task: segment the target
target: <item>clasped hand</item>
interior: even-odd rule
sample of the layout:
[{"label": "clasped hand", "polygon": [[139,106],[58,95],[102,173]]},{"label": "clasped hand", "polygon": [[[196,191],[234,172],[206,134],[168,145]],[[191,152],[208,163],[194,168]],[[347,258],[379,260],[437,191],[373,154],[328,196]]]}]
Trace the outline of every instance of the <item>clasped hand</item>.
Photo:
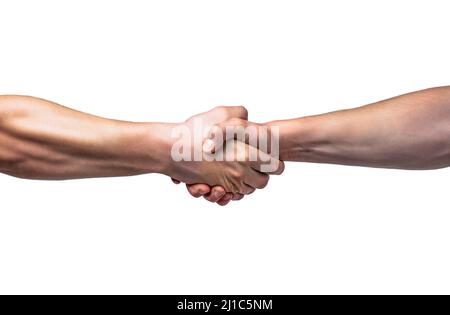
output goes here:
[{"label": "clasped hand", "polygon": [[[192,147],[179,150],[179,148],[172,149],[172,159],[174,152],[183,156],[187,151],[193,151],[197,148],[201,147],[200,159],[192,160],[192,152],[188,152],[187,159],[177,158],[174,162],[173,171],[170,175],[174,183],[178,184],[182,182],[186,183],[187,189],[192,196],[198,198],[203,196],[206,200],[224,206],[233,200],[240,200],[246,195],[252,194],[255,190],[264,188],[268,183],[270,175],[280,175],[284,170],[284,163],[275,156],[272,156],[270,150],[260,148],[257,141],[251,141],[252,135],[247,131],[243,138],[238,137],[238,128],[244,128],[249,126],[262,127],[262,125],[249,123],[247,110],[241,106],[226,107],[221,106],[209,111],[189,118],[182,126],[189,134],[185,137]],[[258,128],[253,128],[250,133],[257,133]],[[172,137],[180,138],[180,133],[175,133]],[[194,135],[201,132],[200,138]]]}]

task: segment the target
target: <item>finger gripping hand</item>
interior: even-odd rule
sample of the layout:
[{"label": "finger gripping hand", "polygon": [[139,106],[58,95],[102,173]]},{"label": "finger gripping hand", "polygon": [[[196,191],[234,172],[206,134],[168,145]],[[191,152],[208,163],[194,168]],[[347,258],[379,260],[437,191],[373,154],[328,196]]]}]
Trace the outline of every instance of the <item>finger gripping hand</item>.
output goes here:
[{"label": "finger gripping hand", "polygon": [[277,144],[275,139],[276,133],[272,133],[272,128],[269,127],[263,124],[254,123],[244,119],[237,118],[233,118],[226,121],[221,122],[210,127],[203,141],[203,151],[207,153],[212,153],[221,149],[228,141],[235,140],[246,143],[267,153],[272,153],[272,146]]},{"label": "finger gripping hand", "polygon": [[[220,106],[208,112],[192,117],[186,121],[187,127],[196,119],[202,119],[203,123],[207,126],[204,135],[210,140],[214,139],[213,134],[221,134],[224,140],[214,142],[213,150],[203,150],[208,153],[214,153],[223,151],[225,141],[231,141],[236,148],[228,151],[226,159],[209,162],[202,161],[197,171],[190,172],[191,174],[202,173],[202,180],[197,181],[193,178],[186,180],[188,190],[192,196],[197,197],[203,196],[208,201],[224,205],[233,200],[240,200],[247,194],[251,194],[257,189],[265,188],[269,180],[269,176],[261,171],[274,174],[281,174],[284,169],[284,163],[257,149],[260,143],[251,141],[258,138],[263,125],[247,122],[248,115],[247,110],[241,106],[228,107]],[[231,140],[235,137],[227,133],[227,128],[232,130],[231,134],[237,134],[236,139],[243,142]],[[243,136],[239,137],[239,131],[244,130]]]}]

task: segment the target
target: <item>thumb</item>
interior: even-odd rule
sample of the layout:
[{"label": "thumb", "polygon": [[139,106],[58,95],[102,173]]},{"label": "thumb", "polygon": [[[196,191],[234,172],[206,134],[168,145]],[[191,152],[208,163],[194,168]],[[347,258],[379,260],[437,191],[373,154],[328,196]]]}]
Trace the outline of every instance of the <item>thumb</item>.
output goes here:
[{"label": "thumb", "polygon": [[211,127],[206,137],[203,142],[203,151],[206,153],[213,153],[222,149],[225,143],[230,140],[236,140],[256,146],[258,145],[259,129],[262,125],[238,118],[232,118],[232,119],[219,123]]}]

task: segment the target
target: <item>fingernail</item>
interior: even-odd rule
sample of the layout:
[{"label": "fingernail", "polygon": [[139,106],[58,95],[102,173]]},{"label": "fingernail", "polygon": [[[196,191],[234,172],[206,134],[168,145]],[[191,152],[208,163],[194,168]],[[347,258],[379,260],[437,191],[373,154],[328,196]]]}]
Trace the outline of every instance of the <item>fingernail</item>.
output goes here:
[{"label": "fingernail", "polygon": [[204,141],[203,146],[203,151],[209,153],[211,153],[214,149],[215,145],[213,140],[208,139]]}]

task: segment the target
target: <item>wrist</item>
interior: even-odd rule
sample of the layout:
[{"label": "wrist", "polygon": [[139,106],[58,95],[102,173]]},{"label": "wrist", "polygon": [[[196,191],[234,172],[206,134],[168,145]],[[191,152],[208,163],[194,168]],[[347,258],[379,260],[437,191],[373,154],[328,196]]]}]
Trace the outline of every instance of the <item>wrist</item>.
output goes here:
[{"label": "wrist", "polygon": [[134,123],[126,128],[125,136],[121,140],[122,153],[120,159],[129,167],[135,169],[136,173],[144,174],[149,173],[158,173],[170,176],[172,172],[172,168],[171,149],[173,141],[171,137],[171,132],[176,124],[164,123]]},{"label": "wrist", "polygon": [[316,116],[312,116],[295,119],[269,122],[264,125],[270,127],[279,127],[279,139],[280,159],[286,161],[310,161],[314,160],[321,150],[320,148],[327,142],[327,138],[326,131],[320,119]]}]

